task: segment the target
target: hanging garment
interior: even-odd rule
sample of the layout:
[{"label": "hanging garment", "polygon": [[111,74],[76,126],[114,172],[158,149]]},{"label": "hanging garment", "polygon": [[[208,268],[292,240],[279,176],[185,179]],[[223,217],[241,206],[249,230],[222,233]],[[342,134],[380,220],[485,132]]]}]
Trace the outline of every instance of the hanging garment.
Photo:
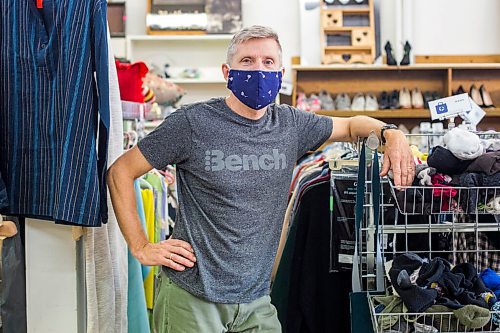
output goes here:
[{"label": "hanging garment", "polygon": [[41,9],[37,9],[35,1],[2,0],[0,4],[1,21],[0,56],[0,75],[4,79],[0,87],[0,171],[4,179],[10,204],[6,213],[53,220],[57,223],[85,226],[98,226],[108,221],[105,178],[109,122],[108,54],[105,0],[62,0],[44,1]]},{"label": "hanging garment", "polygon": [[[150,189],[142,189],[141,193],[143,201],[145,217],[146,221],[146,228],[148,239],[150,243],[155,243],[155,219],[154,200],[153,191]],[[146,304],[149,309],[153,309],[154,279],[154,269],[151,268],[144,281],[144,286],[146,298]]]},{"label": "hanging garment", "polygon": [[[146,299],[144,289],[144,280],[151,270],[148,266],[144,266],[128,251],[128,304],[127,308],[128,324],[128,332],[146,333],[150,333],[150,328],[146,303]],[[134,186],[137,209],[142,226],[145,232],[146,227],[142,197],[140,186],[139,184],[140,180],[134,180]]]},{"label": "hanging garment", "polygon": [[7,191],[5,185],[0,172],[0,209],[1,209],[8,206],[8,202]]},{"label": "hanging garment", "polygon": [[[122,333],[127,333],[127,300],[128,268],[127,245],[120,231],[111,201],[108,195],[108,223],[98,228],[88,228],[84,234],[86,287],[87,321],[87,333],[103,333],[107,332]],[[123,135],[123,121],[120,96],[114,59],[114,53],[110,44],[108,42],[110,107],[110,123],[108,153],[109,166],[123,153],[122,141]]]},{"label": "hanging garment", "polygon": [[7,238],[3,242],[1,253],[1,261],[0,316],[2,324],[1,330],[6,333],[9,332],[23,333],[27,332],[26,319],[26,292],[24,246],[21,237],[22,232],[17,218],[10,218],[8,219],[14,221],[19,231],[15,236]]},{"label": "hanging garment", "polygon": [[[312,184],[304,191],[294,219],[289,236],[292,236],[292,229],[296,228],[295,244],[286,244],[282,259],[286,269],[282,271],[281,262],[271,294],[273,304],[275,304],[284,332],[349,332],[349,293],[351,289],[351,272],[339,272],[329,273],[330,257],[330,219],[329,206],[330,186],[329,175],[321,181]],[[283,277],[288,286],[280,285]],[[287,297],[278,293],[288,293]],[[285,303],[279,303],[278,297]]]}]

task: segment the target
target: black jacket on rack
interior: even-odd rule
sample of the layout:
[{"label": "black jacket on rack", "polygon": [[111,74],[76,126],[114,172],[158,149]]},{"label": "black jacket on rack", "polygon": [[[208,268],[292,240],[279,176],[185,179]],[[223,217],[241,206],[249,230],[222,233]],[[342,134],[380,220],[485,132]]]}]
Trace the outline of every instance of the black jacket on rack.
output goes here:
[{"label": "black jacket on rack", "polygon": [[[351,271],[329,273],[330,263],[330,213],[329,209],[330,187],[330,181],[328,179],[308,187],[302,195],[293,220],[296,225],[297,231],[293,253],[283,254],[292,256],[290,283],[288,290],[288,306],[286,312],[286,320],[283,326],[283,332],[294,333],[350,332],[349,307],[349,293],[351,289]],[[282,312],[279,316],[284,317]],[[277,306],[278,309],[283,307]]]}]

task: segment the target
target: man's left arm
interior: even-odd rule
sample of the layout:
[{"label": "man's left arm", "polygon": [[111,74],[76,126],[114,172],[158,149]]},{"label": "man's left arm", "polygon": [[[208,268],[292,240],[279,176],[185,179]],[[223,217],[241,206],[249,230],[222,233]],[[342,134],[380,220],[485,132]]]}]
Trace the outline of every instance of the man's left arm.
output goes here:
[{"label": "man's left arm", "polygon": [[[384,137],[386,141],[384,152],[384,157],[381,177],[386,175],[391,168],[394,175],[394,181],[396,186],[408,186],[412,184],[415,174],[415,162],[405,135],[400,130],[390,129],[384,130]],[[352,142],[361,137],[368,137],[372,131],[381,140],[381,130],[385,123],[376,119],[365,116],[356,116],[347,118],[333,118],[333,127],[331,136],[329,137],[329,141],[339,141]]]}]

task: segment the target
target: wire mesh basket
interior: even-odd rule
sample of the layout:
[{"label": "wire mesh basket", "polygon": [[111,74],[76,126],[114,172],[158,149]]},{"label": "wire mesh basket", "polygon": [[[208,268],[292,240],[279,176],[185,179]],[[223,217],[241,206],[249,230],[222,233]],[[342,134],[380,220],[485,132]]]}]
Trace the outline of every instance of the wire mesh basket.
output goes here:
[{"label": "wire mesh basket", "polygon": [[500,331],[499,327],[500,323],[500,311],[491,311],[487,310],[479,316],[475,317],[475,320],[471,320],[460,313],[466,313],[467,308],[460,311],[440,311],[442,308],[427,310],[432,312],[419,313],[399,312],[395,312],[387,313],[381,312],[382,307],[376,300],[377,296],[368,293],[368,302],[374,333],[414,333],[418,332],[423,333],[452,332],[495,332]]}]

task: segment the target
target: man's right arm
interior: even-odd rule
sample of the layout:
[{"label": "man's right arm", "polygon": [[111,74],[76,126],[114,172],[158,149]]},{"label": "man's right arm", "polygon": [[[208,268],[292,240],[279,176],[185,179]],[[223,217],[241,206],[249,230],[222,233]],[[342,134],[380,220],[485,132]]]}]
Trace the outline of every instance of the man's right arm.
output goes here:
[{"label": "man's right arm", "polygon": [[108,170],[107,175],[107,181],[111,196],[113,206],[118,222],[119,226],[133,256],[137,258],[143,265],[161,265],[169,267],[175,270],[181,271],[188,267],[192,267],[196,261],[192,248],[190,244],[181,240],[171,239],[165,240],[155,244],[149,242],[143,229],[141,223],[137,210],[134,187],[134,180],[149,171],[153,168],[141,152],[137,146],[136,146],[118,158]]}]

